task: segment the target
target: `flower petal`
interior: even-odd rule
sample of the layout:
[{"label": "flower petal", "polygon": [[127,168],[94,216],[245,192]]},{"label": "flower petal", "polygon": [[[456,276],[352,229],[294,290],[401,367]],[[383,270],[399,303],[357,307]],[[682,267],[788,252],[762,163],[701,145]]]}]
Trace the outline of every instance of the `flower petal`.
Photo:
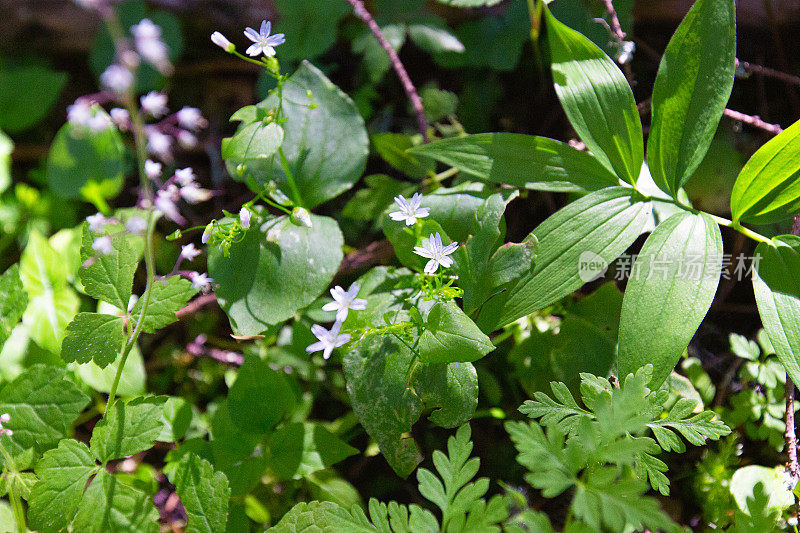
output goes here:
[{"label": "flower petal", "polygon": [[433,259],[433,255],[431,251],[426,248],[420,247],[415,247],[413,252],[425,258]]},{"label": "flower petal", "polygon": [[337,337],[334,344],[335,347],[339,347],[345,344],[350,341],[351,336],[348,334],[342,334]]},{"label": "flower petal", "polygon": [[439,263],[436,259],[431,259],[426,265],[424,271],[427,274],[431,275],[435,273],[439,265]]},{"label": "flower petal", "polygon": [[405,220],[406,218],[406,214],[402,212],[398,211],[394,212],[389,213],[389,217],[393,220],[398,221]]},{"label": "flower petal", "polygon": [[271,22],[269,21],[263,20],[261,24],[260,31],[261,36],[265,38],[270,35],[271,29]]},{"label": "flower petal", "polygon": [[451,254],[455,251],[456,251],[459,246],[460,245],[456,242],[450,244],[443,248],[442,253],[443,255],[447,255]]},{"label": "flower petal", "polygon": [[259,44],[252,44],[246,51],[246,53],[251,56],[257,56],[261,53],[262,49],[261,45]]},{"label": "flower petal", "polygon": [[253,42],[257,42],[260,40],[260,36],[258,32],[252,28],[248,27],[244,32],[245,36]]},{"label": "flower petal", "polygon": [[306,350],[309,353],[311,353],[325,349],[327,344],[321,341],[312,344],[307,347]]},{"label": "flower petal", "polygon": [[341,308],[341,306],[338,301],[335,301],[327,303],[322,307],[323,312],[324,311],[336,311]]},{"label": "flower petal", "polygon": [[315,324],[311,326],[311,331],[318,339],[322,339],[328,332],[324,327],[318,324]]}]

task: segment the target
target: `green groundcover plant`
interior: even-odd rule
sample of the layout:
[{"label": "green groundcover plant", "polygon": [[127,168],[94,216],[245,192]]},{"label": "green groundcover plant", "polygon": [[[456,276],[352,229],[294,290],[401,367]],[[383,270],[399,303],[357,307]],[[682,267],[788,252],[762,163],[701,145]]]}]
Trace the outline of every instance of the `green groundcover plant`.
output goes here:
[{"label": "green groundcover plant", "polygon": [[[368,94],[396,63],[365,26],[348,30],[367,80],[354,101],[311,61],[336,40],[336,25],[308,14],[311,8],[338,20],[351,11],[346,0],[276,2],[286,21],[246,28],[244,53],[219,31],[210,36],[217,50],[259,67],[267,97],[237,111],[219,153],[229,176],[249,192],[230,212],[214,206],[215,190],[203,187],[193,169],[178,164],[177,149],[194,145],[208,121],[192,106],[171,113],[164,88],[183,45],[175,17],[134,2],[78,1],[105,22],[90,58],[102,90],[74,101],[42,167],[42,190],[20,183],[3,195],[16,199],[4,209],[35,209],[36,203],[71,200],[98,212],[53,234],[34,217],[19,226],[21,258],[0,276],[0,459],[2,463],[0,522],[5,531],[143,532],[165,530],[162,488],[177,496],[184,531],[464,531],[678,531],[688,527],[756,532],[795,528],[795,470],[773,467],[785,446],[784,389],[800,381],[800,237],[766,231],[800,211],[800,125],[794,124],[767,142],[745,163],[730,192],[730,220],[692,206],[684,189],[708,153],[732,91],[737,66],[734,0],[697,0],[668,43],[653,86],[647,144],[631,86],[622,70],[634,49],[629,41],[599,44],[558,20],[558,3],[517,0],[452,32],[441,18],[417,14],[420,2],[376,2],[380,25],[359,1],[349,2],[394,51],[409,40],[443,65],[479,64],[502,72],[527,39],[532,39],[552,75],[556,95],[581,145],[517,133],[469,133],[455,117],[454,94],[428,86],[418,98],[423,132],[369,134],[363,116],[374,114]],[[715,386],[699,360],[686,353],[718,290],[724,267],[723,229],[758,243],[748,270],[763,328],[755,341],[731,335],[736,392],[714,404]],[[145,384],[145,368],[180,317],[216,298],[234,337],[213,342],[213,317],[198,321],[184,353],[204,359],[205,384],[190,392],[151,394]],[[419,486],[397,497],[366,500],[336,469],[359,455],[380,457],[390,469],[375,484],[411,477]],[[507,242],[505,210],[517,197],[537,193],[567,193],[569,201],[519,242]],[[380,232],[393,250],[385,265],[346,269],[354,233]],[[639,239],[642,243],[624,291],[595,281]],[[665,504],[676,490],[692,492],[701,521],[691,524]],[[771,464],[739,464],[743,438],[771,450]],[[44,113],[65,81],[43,69],[7,75],[49,81]],[[0,191],[9,188],[11,139],[0,135]],[[497,439],[497,457],[473,457],[473,438]],[[372,152],[405,179],[364,172]],[[506,373],[514,378],[516,413],[500,407]],[[492,9],[498,0],[437,0],[452,7]],[[469,421],[488,417],[498,421],[496,436],[480,436]],[[1,126],[11,134],[39,120],[8,115]],[[496,479],[477,476],[486,460],[508,473]],[[598,287],[582,300],[570,296],[589,281]],[[482,56],[470,45],[483,36],[490,41]]]}]

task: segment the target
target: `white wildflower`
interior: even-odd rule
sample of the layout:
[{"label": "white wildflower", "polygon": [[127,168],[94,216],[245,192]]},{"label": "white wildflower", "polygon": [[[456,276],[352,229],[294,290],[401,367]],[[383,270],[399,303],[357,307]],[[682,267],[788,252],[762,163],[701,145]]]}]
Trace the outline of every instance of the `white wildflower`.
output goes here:
[{"label": "white wildflower", "polygon": [[109,221],[103,214],[99,212],[93,215],[86,217],[86,221],[89,223],[89,228],[92,232],[96,233],[100,233],[104,231],[106,225]]},{"label": "white wildflower", "polygon": [[367,302],[365,299],[357,298],[358,293],[361,285],[354,281],[346,292],[341,286],[337,286],[330,290],[331,296],[335,300],[324,305],[322,309],[325,311],[336,311],[336,321],[344,321],[346,318],[350,309],[355,310],[365,310]]},{"label": "white wildflower", "polygon": [[204,273],[190,272],[189,277],[192,283],[192,287],[198,290],[202,290],[204,291],[210,289],[213,279],[209,277]]},{"label": "white wildflower", "polygon": [[190,107],[182,107],[176,114],[177,121],[180,126],[188,130],[196,130],[207,126],[207,120],[203,118],[201,112],[198,108]]},{"label": "white wildflower", "polygon": [[312,332],[320,341],[311,344],[305,349],[309,353],[313,353],[319,351],[323,351],[323,358],[328,359],[331,355],[333,349],[341,346],[350,341],[350,334],[339,334],[342,323],[337,320],[329,331],[322,326],[315,324],[310,328]]},{"label": "white wildflower", "polygon": [[430,259],[426,265],[424,271],[427,274],[434,274],[440,265],[444,268],[450,267],[453,263],[453,259],[448,256],[454,252],[458,247],[458,243],[452,243],[444,247],[439,232],[431,234],[429,238],[424,238],[421,247],[415,247],[413,252],[423,257]]},{"label": "white wildflower", "polygon": [[145,161],[145,172],[148,178],[153,179],[160,177],[162,170],[162,164],[149,159]]},{"label": "white wildflower", "polygon": [[227,52],[233,52],[235,49],[235,45],[228,40],[223,34],[218,31],[212,33],[211,37],[212,42]]},{"label": "white wildflower", "polygon": [[244,31],[245,36],[254,43],[245,52],[251,56],[258,56],[263,53],[267,57],[275,56],[276,53],[274,47],[282,44],[286,41],[283,33],[270,35],[271,29],[271,22],[264,20],[262,23],[259,32],[249,27]]},{"label": "white wildflower", "polygon": [[163,116],[168,112],[167,105],[167,96],[164,94],[156,91],[152,91],[141,97],[140,102],[141,102],[141,106],[144,111],[157,118]]},{"label": "white wildflower", "polygon": [[140,235],[144,233],[147,228],[148,223],[145,219],[139,216],[132,216],[126,224],[126,228],[131,234],[136,235]]},{"label": "white wildflower", "polygon": [[242,228],[247,229],[250,227],[252,212],[248,208],[243,206],[240,210],[239,215],[240,224]]},{"label": "white wildflower", "polygon": [[193,243],[191,243],[182,246],[181,249],[180,257],[187,260],[191,261],[201,254],[201,251],[196,248]]},{"label": "white wildflower", "polygon": [[113,249],[112,240],[110,236],[103,236],[95,239],[92,245],[92,249],[99,253],[103,255],[107,255],[112,253]]},{"label": "white wildflower", "polygon": [[421,193],[415,193],[409,200],[400,195],[394,198],[395,203],[399,206],[400,210],[389,214],[391,219],[397,221],[404,220],[407,226],[414,225],[419,218],[424,218],[429,216],[430,208],[421,208],[420,206],[423,196]]},{"label": "white wildflower", "polygon": [[134,82],[134,75],[130,70],[122,66],[114,64],[108,67],[100,76],[100,80],[103,85],[109,89],[117,93],[124,93],[130,89]]},{"label": "white wildflower", "polygon": [[197,186],[197,185],[193,183],[186,186],[181,187],[180,192],[180,196],[186,201],[191,204],[195,204],[209,200],[212,196],[212,192],[206,189]]}]

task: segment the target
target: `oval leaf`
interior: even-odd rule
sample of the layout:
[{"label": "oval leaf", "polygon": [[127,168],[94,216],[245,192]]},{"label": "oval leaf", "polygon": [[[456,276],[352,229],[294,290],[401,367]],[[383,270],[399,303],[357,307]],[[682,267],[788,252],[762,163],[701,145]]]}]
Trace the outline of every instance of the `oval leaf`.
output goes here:
[{"label": "oval leaf", "polygon": [[472,362],[481,358],[495,349],[491,341],[465,313],[452,301],[435,303],[425,319],[425,329],[420,337],[418,348],[420,358],[424,363]]},{"label": "oval leaf", "polygon": [[645,243],[633,267],[623,301],[620,324],[618,371],[621,376],[633,373],[646,364],[653,364],[653,372],[649,387],[656,388],[667,378],[696,331],[711,305],[719,282],[722,262],[722,242],[718,224],[705,214],[696,215],[684,212],[674,215],[658,226]]},{"label": "oval leaf", "polygon": [[654,180],[665,191],[675,196],[680,188],[692,175],[708,150],[731,93],[734,79],[736,43],[734,0],[698,0],[691,9],[672,38],[663,56],[654,85],[652,101],[652,120],[647,153],[649,167]]}]

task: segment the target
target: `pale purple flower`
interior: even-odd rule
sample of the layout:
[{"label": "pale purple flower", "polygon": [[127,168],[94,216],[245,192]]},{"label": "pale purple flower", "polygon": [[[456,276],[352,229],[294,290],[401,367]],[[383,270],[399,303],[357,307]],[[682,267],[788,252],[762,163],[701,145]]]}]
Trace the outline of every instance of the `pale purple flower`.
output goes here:
[{"label": "pale purple flower", "polygon": [[153,65],[163,74],[168,74],[172,69],[168,54],[168,48],[161,38],[161,28],[148,19],[143,19],[140,23],[131,27],[131,32],[134,37],[136,48],[140,55],[147,61]]},{"label": "pale purple flower", "polygon": [[160,177],[162,170],[162,164],[149,159],[145,161],[145,172],[148,178],[153,179]]},{"label": "pale purple flower", "polygon": [[184,219],[180,214],[174,199],[170,194],[163,190],[158,192],[154,204],[157,210],[178,224],[182,223]]},{"label": "pale purple flower", "polygon": [[187,186],[193,183],[196,178],[192,167],[188,167],[180,169],[176,169],[174,176],[176,181],[182,186]]},{"label": "pale purple flower", "polygon": [[129,299],[129,301],[127,305],[127,312],[130,314],[134,308],[140,297],[135,294],[132,294]]},{"label": "pale purple flower", "polygon": [[323,351],[323,358],[328,359],[331,355],[333,349],[341,346],[349,342],[351,338],[349,334],[339,334],[342,323],[337,320],[329,331],[323,327],[317,324],[312,325],[311,331],[319,341],[311,344],[305,349],[309,353],[313,353],[319,351]]},{"label": "pale purple flower", "polygon": [[246,51],[247,54],[254,57],[263,54],[268,57],[273,57],[276,53],[274,47],[281,45],[286,41],[283,33],[270,35],[271,29],[271,22],[264,20],[261,25],[260,32],[248,27],[244,32],[245,36],[254,43]]},{"label": "pale purple flower", "polygon": [[95,239],[92,244],[92,249],[99,253],[103,255],[107,255],[112,253],[113,249],[112,240],[110,236],[103,236]]},{"label": "pale purple flower", "polygon": [[201,254],[201,251],[196,249],[193,243],[191,243],[182,246],[181,249],[180,257],[187,260],[191,261]]},{"label": "pale purple flower", "polygon": [[139,216],[132,216],[126,224],[126,228],[131,234],[136,235],[140,235],[144,233],[147,228],[148,223],[145,219]]},{"label": "pale purple flower", "polygon": [[106,130],[112,127],[112,121],[110,117],[103,111],[99,110],[95,110],[94,116],[89,119],[87,126],[94,132],[101,132]]},{"label": "pale purple flower", "polygon": [[0,435],[12,436],[14,432],[10,429],[3,427],[3,424],[7,424],[10,421],[11,417],[9,413],[3,413],[0,417]]},{"label": "pale purple flower", "polygon": [[243,206],[240,210],[239,215],[240,224],[242,228],[247,229],[250,227],[252,212],[248,208]]},{"label": "pale purple flower", "polygon": [[103,214],[99,212],[93,215],[86,217],[86,221],[89,223],[89,228],[92,232],[96,233],[100,233],[104,231],[106,225],[109,221]]},{"label": "pale purple flower", "polygon": [[201,112],[198,108],[190,107],[184,107],[176,113],[177,122],[180,126],[188,130],[196,130],[207,126],[207,121],[202,116]]},{"label": "pale purple flower", "polygon": [[175,134],[181,146],[186,149],[191,149],[196,147],[198,143],[198,140],[196,136],[190,132],[185,130],[180,130]]},{"label": "pale purple flower", "polygon": [[202,290],[204,291],[210,289],[213,279],[209,277],[206,273],[190,272],[189,277],[192,283],[192,287],[198,290]]},{"label": "pale purple flower", "polygon": [[83,126],[88,126],[94,114],[91,104],[84,100],[79,99],[67,108],[67,120],[74,125]]},{"label": "pale purple flower", "polygon": [[430,259],[425,267],[424,272],[430,275],[434,274],[440,265],[444,268],[450,267],[453,263],[453,259],[448,256],[454,252],[458,247],[458,243],[452,243],[444,247],[439,232],[431,234],[429,238],[423,238],[422,247],[415,247],[413,252],[423,257]]},{"label": "pale purple flower", "polygon": [[212,42],[227,52],[233,52],[235,49],[235,45],[228,40],[223,34],[218,31],[212,33],[211,37]]},{"label": "pale purple flower", "polygon": [[140,100],[142,109],[154,117],[158,118],[164,115],[168,112],[167,105],[167,96],[164,94],[156,91],[152,91],[144,95]]},{"label": "pale purple flower", "polygon": [[419,218],[424,218],[430,215],[430,208],[421,208],[420,206],[423,196],[421,193],[415,193],[409,200],[400,195],[394,198],[395,203],[399,206],[400,210],[389,214],[391,219],[397,221],[404,220],[407,226],[414,225]]},{"label": "pale purple flower", "polygon": [[77,5],[86,9],[97,9],[101,5],[104,0],[74,0]]},{"label": "pale purple flower", "polygon": [[343,322],[346,318],[350,309],[355,310],[365,310],[367,302],[364,298],[356,298],[360,289],[360,283],[354,282],[346,292],[341,286],[336,286],[330,290],[331,295],[335,301],[326,304],[321,308],[325,311],[337,311],[336,320]]},{"label": "pale purple flower", "polygon": [[131,33],[135,39],[159,39],[161,36],[161,28],[149,19],[146,18],[141,20],[138,24],[133,25],[130,29]]},{"label": "pale purple flower", "polygon": [[100,80],[103,85],[109,89],[117,93],[124,93],[130,89],[134,82],[134,76],[130,70],[122,66],[114,64],[108,67],[100,76]]},{"label": "pale purple flower", "polygon": [[129,113],[126,109],[120,108],[112,108],[109,113],[112,120],[116,125],[122,129],[127,129],[130,122],[130,118]]},{"label": "pale purple flower", "polygon": [[212,196],[212,192],[206,189],[197,186],[197,185],[193,183],[180,188],[180,196],[186,201],[191,204],[195,204],[209,200]]},{"label": "pale purple flower", "polygon": [[157,155],[163,159],[170,160],[172,156],[171,157],[172,138],[168,135],[161,132],[153,128],[148,128],[147,133],[148,140],[147,147],[147,151],[152,154]]}]

